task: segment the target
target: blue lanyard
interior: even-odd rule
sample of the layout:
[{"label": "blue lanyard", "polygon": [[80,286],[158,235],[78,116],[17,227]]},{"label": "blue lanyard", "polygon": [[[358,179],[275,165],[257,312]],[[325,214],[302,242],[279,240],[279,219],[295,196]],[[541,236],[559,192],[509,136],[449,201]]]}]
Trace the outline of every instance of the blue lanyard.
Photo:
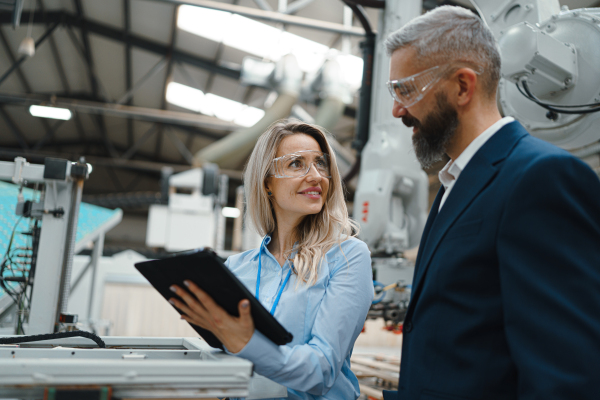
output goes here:
[{"label": "blue lanyard", "polygon": [[[271,315],[274,315],[275,310],[278,304],[283,291],[286,286],[291,275],[292,270],[290,265],[290,269],[276,297],[270,312]],[[260,280],[262,265],[262,243],[259,252],[259,258],[257,278],[255,296],[258,301],[259,299]]]}]

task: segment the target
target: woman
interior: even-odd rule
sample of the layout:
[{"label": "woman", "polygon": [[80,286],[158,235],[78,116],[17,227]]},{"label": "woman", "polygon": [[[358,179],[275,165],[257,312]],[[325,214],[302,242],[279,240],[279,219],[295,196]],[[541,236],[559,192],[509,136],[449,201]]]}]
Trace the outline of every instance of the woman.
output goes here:
[{"label": "woman", "polygon": [[189,292],[176,286],[171,289],[184,300],[185,304],[173,298],[171,302],[184,313],[184,320],[213,332],[231,354],[250,360],[258,373],[288,388],[288,399],[356,399],[359,395],[358,381],[350,369],[350,357],[354,343],[362,328],[373,297],[372,273],[370,255],[366,245],[351,235],[354,225],[348,216],[343,194],[343,186],[333,153],[324,133],[317,127],[302,122],[276,122],[258,140],[244,174],[248,216],[263,238],[260,248],[229,257],[226,265],[295,338],[289,345],[277,346],[254,328],[248,299],[239,303],[239,318],[230,316],[192,282],[186,281]]}]

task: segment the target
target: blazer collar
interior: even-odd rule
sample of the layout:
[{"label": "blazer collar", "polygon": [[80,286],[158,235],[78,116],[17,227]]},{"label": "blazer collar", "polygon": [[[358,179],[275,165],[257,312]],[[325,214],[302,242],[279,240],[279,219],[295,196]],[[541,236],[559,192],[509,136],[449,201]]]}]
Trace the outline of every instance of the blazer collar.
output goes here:
[{"label": "blazer collar", "polygon": [[506,125],[490,138],[473,157],[467,165],[456,182],[442,209],[438,212],[439,204],[444,192],[442,187],[431,210],[422,238],[417,259],[412,289],[412,299],[416,299],[421,289],[424,277],[435,252],[448,230],[458,218],[468,207],[481,191],[493,180],[500,168],[498,164],[507,157],[518,142],[528,133],[519,122],[515,121]]}]

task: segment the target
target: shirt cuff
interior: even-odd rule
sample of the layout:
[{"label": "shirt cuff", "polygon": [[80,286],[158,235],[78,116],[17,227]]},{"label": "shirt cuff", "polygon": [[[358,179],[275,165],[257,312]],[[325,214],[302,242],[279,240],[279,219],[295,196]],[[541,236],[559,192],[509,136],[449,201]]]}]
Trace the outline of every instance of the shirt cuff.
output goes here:
[{"label": "shirt cuff", "polygon": [[256,328],[249,342],[245,345],[243,349],[236,353],[233,353],[224,347],[227,353],[233,355],[246,359],[256,364],[261,365],[261,361],[268,359],[273,359],[279,352],[279,347],[269,339],[262,334]]}]

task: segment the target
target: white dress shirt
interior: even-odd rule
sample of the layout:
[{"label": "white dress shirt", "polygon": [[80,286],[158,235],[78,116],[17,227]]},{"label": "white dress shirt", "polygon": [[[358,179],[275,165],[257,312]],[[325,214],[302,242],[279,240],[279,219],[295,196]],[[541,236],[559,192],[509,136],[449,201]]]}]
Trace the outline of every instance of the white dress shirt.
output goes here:
[{"label": "white dress shirt", "polygon": [[504,117],[489,127],[485,131],[475,138],[459,156],[456,160],[450,160],[440,172],[438,175],[440,182],[444,185],[445,191],[438,210],[439,212],[449,195],[455,183],[464,169],[472,158],[483,145],[498,131],[505,125],[514,121],[514,118],[510,117]]}]

